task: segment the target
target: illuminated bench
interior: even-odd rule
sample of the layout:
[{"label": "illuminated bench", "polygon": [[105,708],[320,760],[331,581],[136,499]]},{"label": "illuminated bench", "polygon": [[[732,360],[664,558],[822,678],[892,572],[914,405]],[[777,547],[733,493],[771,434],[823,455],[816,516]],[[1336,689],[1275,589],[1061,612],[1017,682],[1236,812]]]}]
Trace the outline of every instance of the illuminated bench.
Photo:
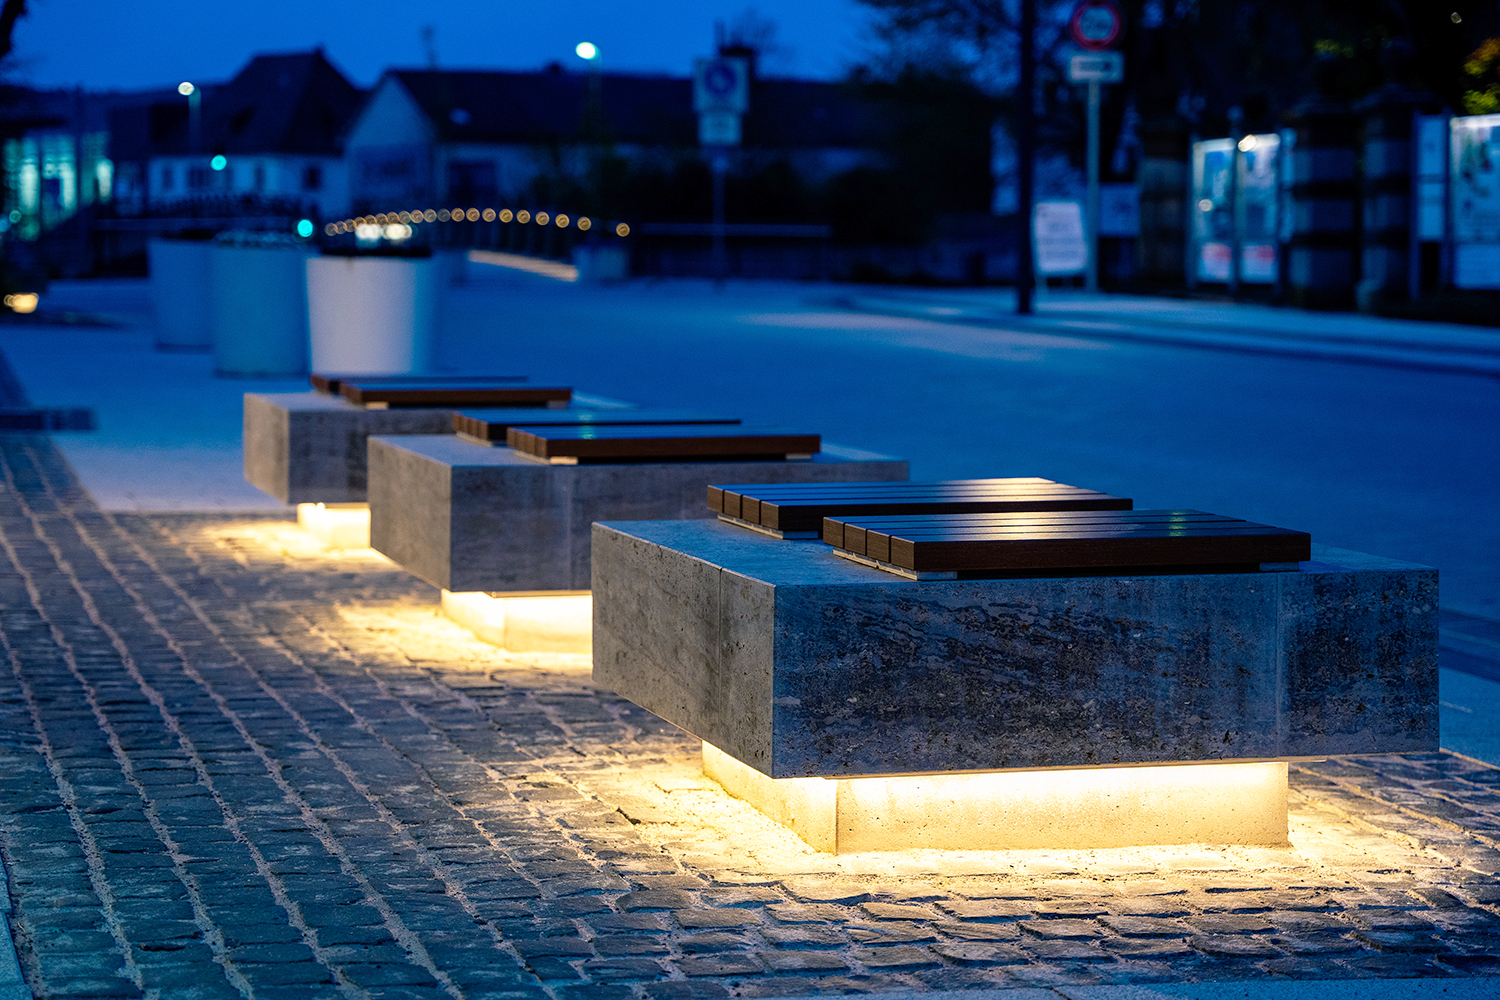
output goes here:
[{"label": "illuminated bench", "polygon": [[523,377],[344,377],[315,374],[311,380],[317,391],[281,394],[246,393],[243,406],[243,471],[248,482],[286,504],[354,504],[366,501],[366,439],[372,434],[394,435],[450,433],[454,408],[484,405],[527,407],[565,406],[571,395],[570,389],[526,386]]},{"label": "illuminated bench", "polygon": [[[494,633],[503,610],[483,595],[585,595],[590,587],[590,525],[597,520],[615,518],[706,518],[703,497],[709,482],[824,482],[906,478],[906,461],[822,444],[819,436],[738,425],[508,426],[506,439],[516,446],[487,446],[473,439],[485,435],[372,437],[369,444],[371,545],[417,576],[442,589],[449,614],[480,633]],[[587,616],[575,645],[551,646],[588,652]],[[495,640],[514,650],[520,641]]]},{"label": "illuminated bench", "polygon": [[593,527],[594,680],[704,740],[705,772],[820,849],[1097,847],[1190,842],[1281,844],[1286,838],[1286,761],[1336,754],[1413,752],[1437,749],[1436,629],[1436,570],[1311,544],[1304,534],[1192,513],[1116,510],[832,518],[824,535],[840,544],[781,540],[722,521],[608,522]]}]

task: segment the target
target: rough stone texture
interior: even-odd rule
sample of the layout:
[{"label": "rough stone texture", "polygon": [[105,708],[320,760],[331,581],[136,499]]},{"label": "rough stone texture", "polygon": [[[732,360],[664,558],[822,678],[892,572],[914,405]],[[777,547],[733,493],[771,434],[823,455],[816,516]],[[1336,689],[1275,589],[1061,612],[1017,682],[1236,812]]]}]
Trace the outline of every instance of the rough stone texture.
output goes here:
[{"label": "rough stone texture", "polygon": [[1320,546],[1298,572],[935,581],[907,580],[839,558],[819,542],[783,542],[718,522],[634,522],[594,526],[594,678],[599,682],[772,777],[843,776],[962,770],[1274,758],[1437,749],[1437,572],[1426,568]]},{"label": "rough stone texture", "polygon": [[605,519],[700,519],[713,517],[705,502],[709,483],[739,483],[906,480],[909,466],[904,460],[829,446],[808,461],[550,465],[503,447],[489,447],[446,434],[369,439],[369,470],[372,546],[431,584],[452,591],[581,591],[590,587],[590,524]]},{"label": "rough stone texture", "polygon": [[281,394],[245,393],[243,428],[245,480],[285,503],[349,503],[366,501],[366,439],[372,434],[443,434],[451,431],[452,409],[401,409],[369,410],[340,398],[314,392]]},{"label": "rough stone texture", "polygon": [[283,518],[103,514],[88,500],[42,435],[0,435],[0,835],[21,969],[37,997],[554,1000],[671,997],[764,997],[1029,985],[1500,976],[1500,769],[1444,753],[1342,759],[1292,767],[1290,848],[922,853],[872,858],[818,854],[697,774],[698,741],[591,683],[584,656],[514,656],[474,639],[437,613],[437,592],[369,552],[329,552]]}]

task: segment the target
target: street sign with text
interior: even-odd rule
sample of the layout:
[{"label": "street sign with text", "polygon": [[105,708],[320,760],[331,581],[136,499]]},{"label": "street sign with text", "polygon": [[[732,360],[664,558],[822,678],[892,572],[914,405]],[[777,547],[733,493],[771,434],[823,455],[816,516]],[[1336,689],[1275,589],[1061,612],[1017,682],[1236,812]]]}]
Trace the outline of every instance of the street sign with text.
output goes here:
[{"label": "street sign with text", "polygon": [[1120,83],[1124,78],[1124,59],[1122,54],[1113,52],[1093,53],[1072,55],[1069,64],[1069,81],[1075,83]]}]

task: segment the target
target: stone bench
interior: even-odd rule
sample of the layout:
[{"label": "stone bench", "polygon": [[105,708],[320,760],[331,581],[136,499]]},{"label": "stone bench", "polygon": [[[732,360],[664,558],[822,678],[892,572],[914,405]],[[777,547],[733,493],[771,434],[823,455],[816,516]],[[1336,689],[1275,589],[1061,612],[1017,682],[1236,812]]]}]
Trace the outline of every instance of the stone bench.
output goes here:
[{"label": "stone bench", "polygon": [[[1436,750],[1436,570],[1308,543],[1305,535],[1273,528],[1263,553],[1300,558],[1259,560],[1230,545],[1221,558],[1185,569],[938,569],[914,570],[948,578],[915,579],[882,569],[865,553],[842,558],[820,541],[785,541],[723,521],[638,521],[595,524],[592,563],[594,680],[703,739],[706,772],[820,849],[1094,847],[1203,841],[1266,844],[1286,841],[1286,761],[1335,755]],[[904,530],[887,523],[887,556]]]},{"label": "stone bench", "polygon": [[[369,442],[369,495],[372,546],[424,580],[447,591],[528,592],[584,592],[590,588],[590,524],[602,519],[712,518],[703,500],[709,482],[832,482],[907,478],[908,466],[905,460],[813,442],[811,457],[793,460],[700,453],[694,461],[674,461],[667,457],[614,455],[612,460],[577,454],[604,439],[617,447],[624,438],[609,433],[623,428],[595,427],[585,436],[570,428],[510,428],[511,435],[552,435],[542,457],[449,435],[373,436]],[[763,440],[750,428],[739,440],[759,449]],[[712,439],[723,440],[727,429],[720,428]],[[693,429],[671,428],[673,435]]]},{"label": "stone bench", "polygon": [[366,439],[372,434],[390,435],[451,433],[454,408],[504,404],[533,407],[566,404],[571,390],[520,385],[521,378],[459,378],[355,379],[316,375],[311,379],[322,391],[279,394],[246,393],[243,411],[243,471],[248,482],[284,503],[356,504],[366,502]]}]

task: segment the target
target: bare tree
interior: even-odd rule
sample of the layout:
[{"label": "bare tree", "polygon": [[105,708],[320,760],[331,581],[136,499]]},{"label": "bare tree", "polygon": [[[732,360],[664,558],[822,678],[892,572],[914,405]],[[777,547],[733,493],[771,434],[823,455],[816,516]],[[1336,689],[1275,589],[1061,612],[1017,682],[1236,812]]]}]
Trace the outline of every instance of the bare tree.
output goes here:
[{"label": "bare tree", "polygon": [[13,49],[13,31],[16,23],[27,11],[27,0],[5,0],[0,8],[0,61],[9,55]]}]

